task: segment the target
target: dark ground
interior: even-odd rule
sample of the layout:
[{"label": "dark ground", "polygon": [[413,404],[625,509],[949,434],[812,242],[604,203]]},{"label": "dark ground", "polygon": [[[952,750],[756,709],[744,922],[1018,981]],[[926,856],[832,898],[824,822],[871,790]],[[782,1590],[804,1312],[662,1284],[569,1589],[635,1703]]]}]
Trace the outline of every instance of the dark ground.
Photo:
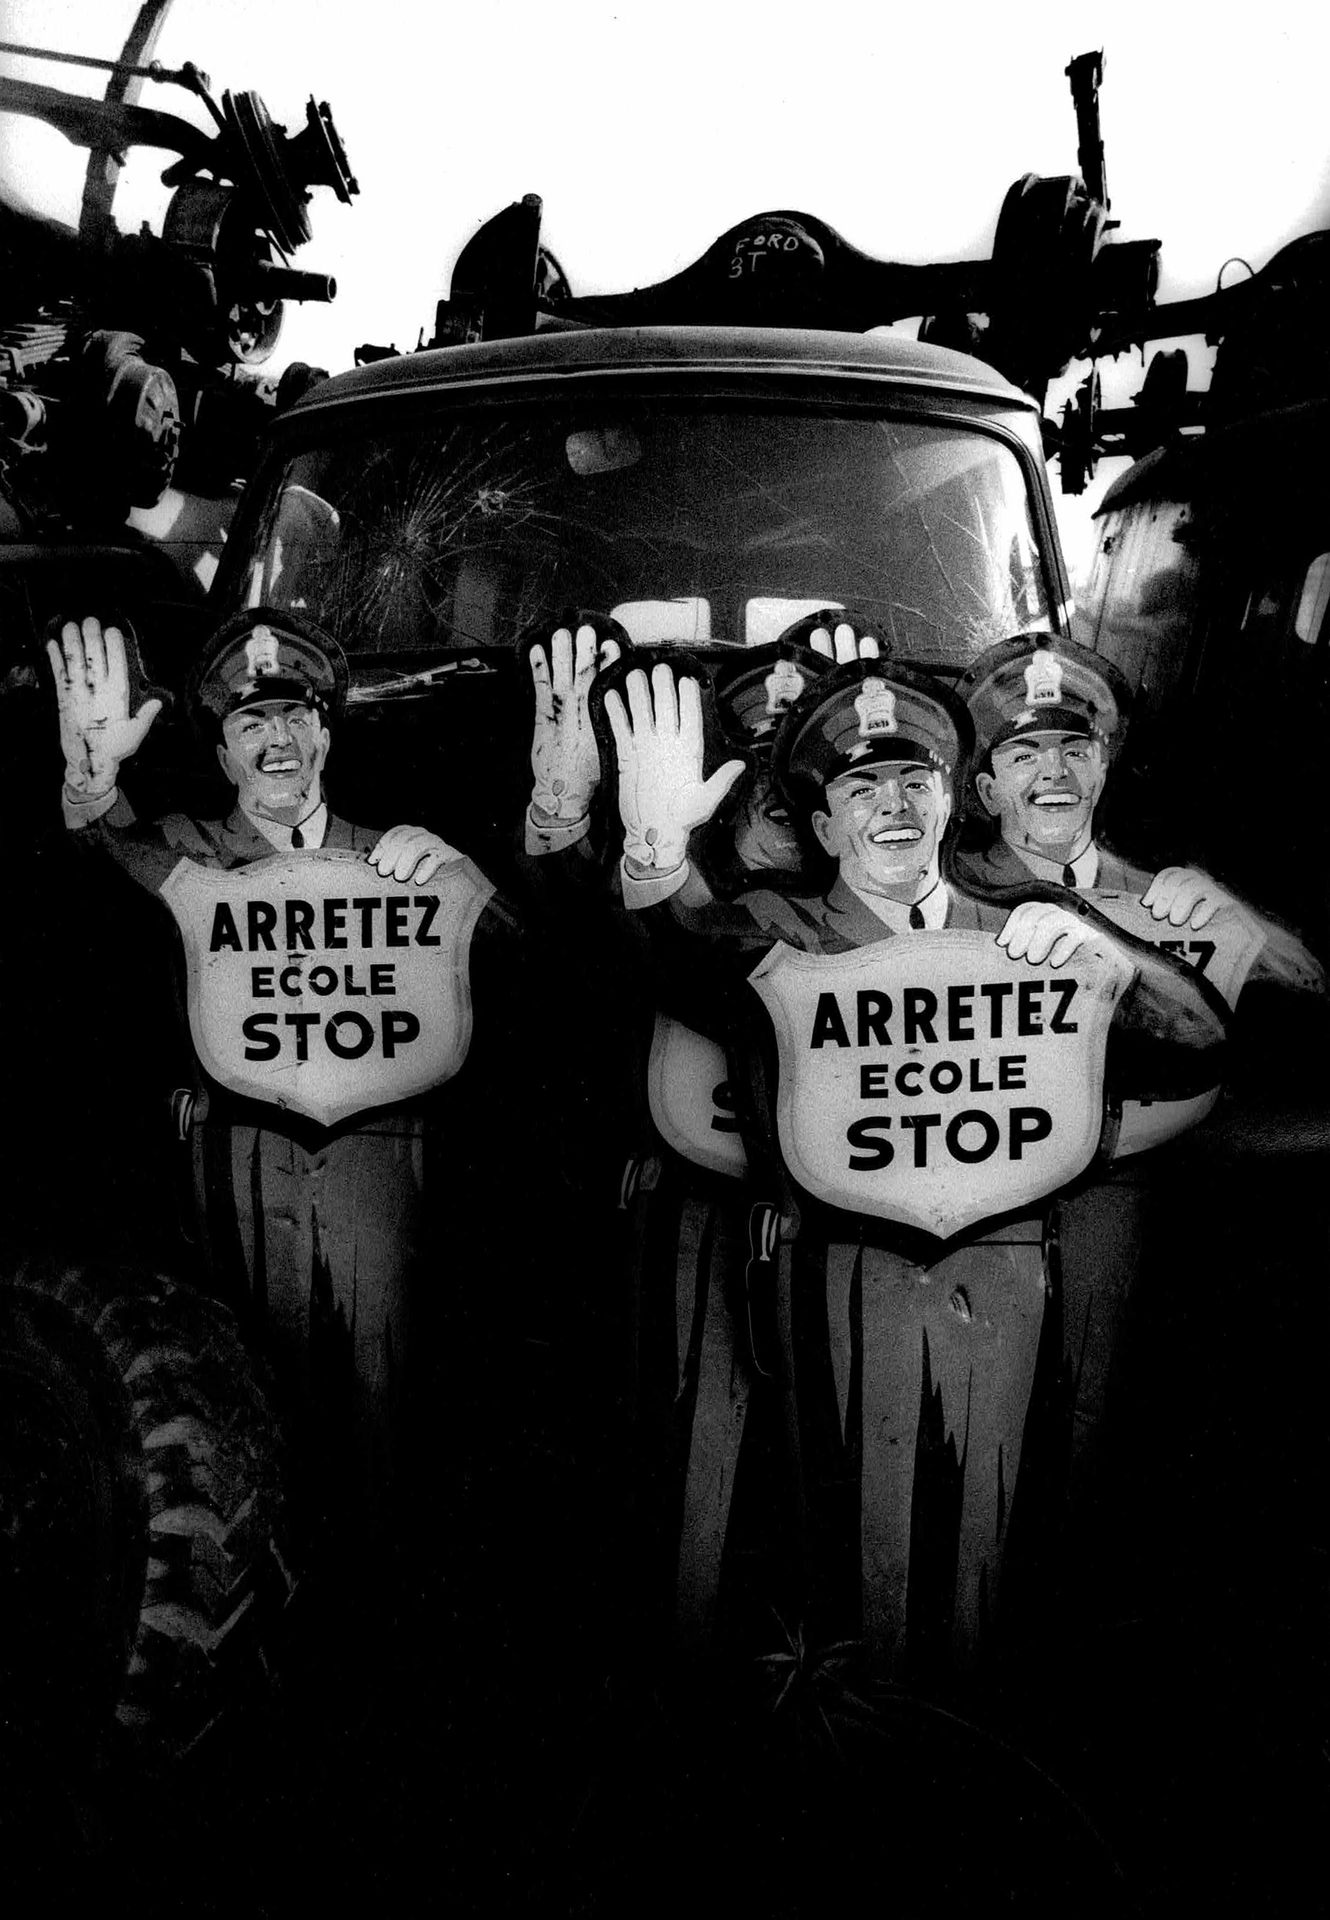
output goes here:
[{"label": "dark ground", "polygon": [[[292,1604],[282,1688],[162,1777],[88,1771],[77,1753],[24,1772],[33,1894],[54,1911],[78,1884],[107,1889],[137,1914],[282,1913],[301,1901],[371,1899],[383,1911],[618,1913],[740,1897],[752,1913],[820,1912],[845,1874],[895,1889],[898,1912],[953,1913],[979,1899],[1011,1912],[1074,1912],[1287,1914],[1301,1909],[1324,1822],[1324,1440],[1322,1428],[1323,1267],[1293,1266],[1238,1223],[1221,1274],[1180,1287],[1145,1316],[1111,1479],[1077,1588],[1049,1602],[1047,1690],[983,1707],[1009,1745],[997,1748],[935,1719],[900,1716],[895,1746],[855,1750],[844,1771],[784,1767],[715,1696],[697,1698],[652,1650],[625,1643],[614,1464],[594,1401],[592,1360],[521,1338],[445,1389],[452,1397],[453,1459],[414,1491],[406,1550],[372,1559],[358,1617],[344,1613],[347,1581],[307,1582]],[[1284,1168],[1270,1183],[1288,1194],[1297,1176]]]}]

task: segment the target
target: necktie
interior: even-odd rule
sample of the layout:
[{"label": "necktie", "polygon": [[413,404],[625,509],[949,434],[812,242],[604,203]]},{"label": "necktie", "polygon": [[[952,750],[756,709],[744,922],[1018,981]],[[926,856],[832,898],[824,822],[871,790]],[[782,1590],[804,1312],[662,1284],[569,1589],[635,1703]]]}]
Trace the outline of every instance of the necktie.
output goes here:
[{"label": "necktie", "polygon": [[299,826],[293,828],[291,838],[291,844],[294,849],[303,849],[305,843],[304,836]]},{"label": "necktie", "polygon": [[913,930],[922,930],[925,926],[925,919],[921,908],[917,905],[911,905],[908,916],[908,925]]},{"label": "necktie", "polygon": [[1074,889],[1077,884],[1076,876],[1072,865],[1069,863],[1064,865],[1062,876],[1062,882],[1065,887]]}]

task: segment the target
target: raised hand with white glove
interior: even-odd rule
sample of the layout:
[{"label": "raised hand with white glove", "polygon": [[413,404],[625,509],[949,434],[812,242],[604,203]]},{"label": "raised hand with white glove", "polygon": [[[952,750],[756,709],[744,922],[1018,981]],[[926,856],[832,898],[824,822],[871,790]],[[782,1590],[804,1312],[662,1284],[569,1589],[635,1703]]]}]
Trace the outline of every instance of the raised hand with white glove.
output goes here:
[{"label": "raised hand with white glove", "polygon": [[531,757],[534,786],[526,823],[526,852],[537,856],[574,843],[588,830],[590,802],[600,779],[599,753],[587,705],[596,673],[619,659],[623,650],[616,622],[599,615],[581,619],[574,634],[570,624],[556,628],[548,643],[527,643],[527,654],[536,698]]},{"label": "raised hand with white glove", "polygon": [[116,801],[119,766],[137,750],[163,703],[154,697],[143,702],[136,715],[130,715],[128,664],[124,636],[119,629],[90,616],[79,623],[71,620],[62,623],[59,641],[48,640],[47,651],[56,687],[61,743],[65,760],[63,803],[66,825],[77,828],[109,811]]},{"label": "raised hand with white glove", "polygon": [[881,658],[881,648],[876,636],[861,631],[856,623],[848,618],[832,624],[831,615],[814,627],[808,635],[808,646],[838,666],[859,658]]},{"label": "raised hand with white glove", "polygon": [[[622,694],[614,687],[605,694],[605,713],[614,739],[619,771],[619,801],[624,830],[623,870],[626,883],[649,875],[656,879],[675,876],[680,887],[687,876],[686,856],[690,832],[710,819],[746,768],[743,760],[731,758],[704,779],[704,743],[700,685],[691,675],[677,676],[672,665],[659,661],[648,676],[640,667],[627,674]],[[676,887],[668,886],[654,896],[661,899]]]}]

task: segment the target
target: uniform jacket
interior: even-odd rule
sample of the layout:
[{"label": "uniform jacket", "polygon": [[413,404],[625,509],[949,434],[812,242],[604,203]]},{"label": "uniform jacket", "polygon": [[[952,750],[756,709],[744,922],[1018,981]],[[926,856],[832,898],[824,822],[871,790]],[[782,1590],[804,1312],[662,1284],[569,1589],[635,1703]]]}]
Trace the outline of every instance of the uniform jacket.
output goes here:
[{"label": "uniform jacket", "polygon": [[[810,953],[838,953],[894,937],[893,931],[839,876],[825,895],[804,897],[755,888],[726,903],[714,901],[688,907],[676,899],[648,910],[653,927],[660,930],[671,920],[691,935],[710,936],[726,948],[742,953],[750,964],[777,940]],[[999,930],[1006,916],[1002,910],[948,888],[947,928]]]},{"label": "uniform jacket", "polygon": [[[177,865],[186,857],[208,867],[230,869],[275,856],[277,851],[237,805],[224,821],[198,821],[180,813],[169,814],[156,824],[141,824],[123,797],[109,813],[79,831],[79,836],[104,848],[138,883],[158,892]],[[380,838],[379,832],[350,824],[329,811],[322,848],[368,852]]]},{"label": "uniform jacket", "polygon": [[[745,908],[755,927],[770,939],[780,939],[790,946],[817,953],[839,953],[897,936],[839,877],[823,898],[799,898],[761,889],[741,896],[736,904]],[[944,925],[949,928],[998,930],[1006,916],[1000,911],[948,889],[948,908]]]},{"label": "uniform jacket", "polygon": [[[1038,881],[1018,853],[998,837],[985,849],[978,851],[965,850],[957,855],[956,870],[958,880],[983,892],[1051,884]],[[1094,888],[1085,891],[1119,891],[1141,896],[1154,877],[1151,872],[1134,866],[1099,844],[1099,866]]]}]

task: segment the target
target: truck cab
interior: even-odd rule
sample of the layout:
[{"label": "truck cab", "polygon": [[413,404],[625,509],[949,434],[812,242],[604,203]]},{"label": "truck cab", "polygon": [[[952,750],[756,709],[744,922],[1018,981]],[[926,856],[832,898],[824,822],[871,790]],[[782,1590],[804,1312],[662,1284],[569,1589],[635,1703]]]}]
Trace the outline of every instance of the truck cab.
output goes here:
[{"label": "truck cab", "polygon": [[[233,529],[213,592],[220,615],[263,603],[305,612],[338,636],[351,661],[351,713],[385,748],[369,761],[471,791],[491,829],[521,817],[529,739],[514,641],[582,606],[615,615],[633,640],[720,663],[768,640],[817,607],[853,607],[900,657],[954,680],[988,644],[1024,631],[1065,631],[1068,595],[1032,399],[973,358],[896,335],[692,326],[565,330],[457,346],[378,363],[323,383],[281,418]],[[419,726],[423,701],[438,707],[428,729]]]}]

